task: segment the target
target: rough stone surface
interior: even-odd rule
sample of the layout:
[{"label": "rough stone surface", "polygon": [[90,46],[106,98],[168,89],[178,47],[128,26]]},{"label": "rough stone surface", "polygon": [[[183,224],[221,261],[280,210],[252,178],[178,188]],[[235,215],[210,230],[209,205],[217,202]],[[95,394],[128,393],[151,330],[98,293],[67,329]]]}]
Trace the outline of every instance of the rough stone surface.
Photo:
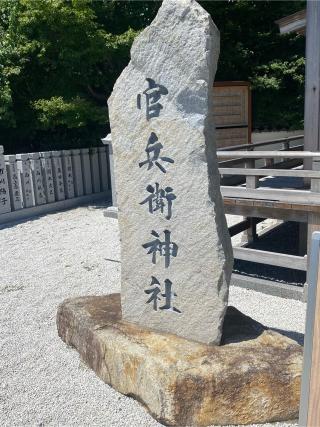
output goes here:
[{"label": "rough stone surface", "polygon": [[[135,41],[131,51],[131,61],[116,82],[109,104],[109,110],[113,142],[121,243],[122,277],[122,307],[124,319],[162,331],[174,333],[186,338],[217,345],[220,341],[222,325],[228,298],[228,286],[233,261],[231,244],[225,220],[219,185],[219,178],[215,150],[214,128],[210,117],[212,110],[212,88],[219,50],[219,33],[209,15],[193,0],[164,0],[155,20]],[[147,199],[150,194],[150,185],[155,190],[158,184],[161,190],[171,188],[175,198],[172,203],[172,216],[168,212],[168,202],[165,198],[165,209],[155,209],[157,200],[153,199],[151,211]],[[177,254],[171,254],[170,265],[165,264],[165,247],[156,250],[154,264],[150,253],[142,245],[157,240],[164,244],[166,229],[169,234],[170,244],[176,244]],[[151,163],[147,163],[147,148],[153,150],[155,137],[162,144],[157,165],[155,151],[150,152]],[[159,94],[160,99],[149,99],[152,108],[147,115],[147,101],[145,91]],[[147,302],[151,295],[144,292],[155,288],[159,291],[158,300]],[[171,291],[164,286],[167,279],[172,283]],[[147,79],[153,79],[155,87],[149,88]]]},{"label": "rough stone surface", "polygon": [[180,426],[206,426],[211,424],[226,425],[250,424],[295,419],[298,414],[302,358],[302,349],[296,342],[276,332],[266,329],[259,323],[244,315],[233,307],[228,307],[225,319],[221,346],[210,346],[181,338],[171,334],[156,332],[121,320],[120,294],[113,294],[106,296],[97,296],[68,299],[59,306],[57,317],[58,334],[66,343],[75,347],[84,361],[93,369],[100,378],[120,392],[139,400],[157,420],[167,425]]}]

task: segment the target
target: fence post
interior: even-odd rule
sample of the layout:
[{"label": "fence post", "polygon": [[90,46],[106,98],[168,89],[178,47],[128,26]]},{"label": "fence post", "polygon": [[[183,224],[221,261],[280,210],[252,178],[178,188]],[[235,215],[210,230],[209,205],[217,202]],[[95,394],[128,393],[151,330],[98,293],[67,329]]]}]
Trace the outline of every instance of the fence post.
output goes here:
[{"label": "fence post", "polygon": [[66,198],[71,199],[69,198],[74,198],[75,194],[74,189],[74,182],[72,166],[71,154],[70,150],[63,150],[62,153],[62,163],[64,180],[65,186],[65,190]]},{"label": "fence post", "polygon": [[[253,176],[247,175],[246,178],[246,188],[254,189],[257,188],[258,184],[259,181],[257,176]],[[255,159],[246,159],[245,164],[245,168],[248,169],[254,169],[255,167]]]},{"label": "fence post", "polygon": [[52,158],[52,164],[54,183],[55,195],[56,201],[65,200],[65,195],[64,184],[62,166],[61,155],[61,151],[53,151],[51,152]]},{"label": "fence post", "polygon": [[84,188],[84,194],[88,195],[92,193],[92,184],[91,171],[89,155],[89,148],[85,148],[80,150],[81,154],[81,162],[83,178]]},{"label": "fence post", "polygon": [[40,154],[38,153],[29,153],[30,164],[32,175],[35,200],[36,205],[40,205],[48,203],[47,202],[44,189],[42,173],[40,158]]},{"label": "fence post", "polygon": [[268,168],[272,168],[272,167],[274,164],[274,159],[272,158],[266,158],[265,161],[265,167]]},{"label": "fence post", "polygon": [[318,405],[320,393],[319,380],[320,350],[319,338],[320,320],[319,312],[320,304],[319,256],[320,252],[320,233],[314,233],[312,239],[311,249],[308,255],[308,276],[309,278],[308,285],[307,308],[305,326],[304,345],[303,366],[301,382],[301,391],[299,417],[299,426],[306,426],[310,427],[319,425],[320,421],[319,405]]},{"label": "fence post", "polygon": [[107,146],[108,150],[109,162],[110,180],[111,182],[112,200],[112,206],[116,207],[117,205],[116,187],[115,183],[114,164],[113,150],[112,143],[112,137],[111,133],[106,136],[106,137],[102,139],[103,144]]},{"label": "fence post", "polygon": [[[309,212],[308,215],[308,238],[307,245],[308,265],[310,261],[310,256],[312,236],[313,232],[318,231],[320,231],[320,214],[319,214],[315,212]],[[320,179],[311,179],[311,191],[313,192],[320,193],[320,183]],[[312,164],[312,170],[317,171],[319,171],[319,177],[320,175],[320,158],[314,158]],[[307,283],[309,283],[309,279],[307,276]]]},{"label": "fence post", "polygon": [[[257,223],[255,218],[253,217],[248,217],[250,218],[245,218],[243,219],[248,219],[250,223],[250,228],[245,232],[246,238],[246,242],[249,243],[253,241],[257,238],[257,234],[256,227]],[[257,176],[251,176],[247,175],[246,178],[246,188],[253,189],[254,189],[258,187],[258,181],[259,181]],[[245,168],[250,169],[254,169],[255,167],[255,159],[246,159],[245,162]]]},{"label": "fence post", "polygon": [[35,206],[35,201],[32,183],[32,175],[29,158],[28,154],[17,154],[16,156],[17,162],[17,166],[20,173],[22,191],[24,203],[24,207],[26,208]]},{"label": "fence post", "polygon": [[109,171],[107,153],[107,147],[99,147],[98,150],[99,165],[100,175],[100,179],[101,187],[102,191],[107,191],[109,188]]},{"label": "fence post", "polygon": [[290,141],[284,141],[282,144],[282,149],[285,151],[289,151],[290,149]]},{"label": "fence post", "polygon": [[98,155],[98,151],[96,147],[93,147],[89,149],[90,155],[90,164],[92,177],[93,193],[97,193],[101,191],[100,181],[99,164]]},{"label": "fence post", "polygon": [[43,181],[45,192],[46,197],[48,203],[51,203],[55,201],[54,185],[53,174],[51,156],[51,152],[40,152],[40,159],[42,170]]},{"label": "fence post", "polygon": [[111,182],[112,190],[112,204],[113,206],[117,206],[117,201],[116,186],[115,182],[114,163],[113,148],[111,140],[108,146],[109,155],[110,169]]},{"label": "fence post", "polygon": [[82,196],[84,193],[83,179],[82,174],[82,170],[80,154],[80,149],[74,149],[70,151],[72,156],[71,158],[72,160],[73,174],[74,186],[75,196],[78,197]]},{"label": "fence post", "polygon": [[9,191],[11,202],[11,207],[13,211],[19,210],[23,208],[23,198],[22,194],[20,174],[17,167],[16,159],[16,155],[6,155],[5,158],[7,171]]},{"label": "fence post", "polygon": [[7,213],[11,211],[10,195],[9,193],[8,180],[7,173],[4,156],[3,153],[3,146],[0,146],[0,214],[5,213]]}]

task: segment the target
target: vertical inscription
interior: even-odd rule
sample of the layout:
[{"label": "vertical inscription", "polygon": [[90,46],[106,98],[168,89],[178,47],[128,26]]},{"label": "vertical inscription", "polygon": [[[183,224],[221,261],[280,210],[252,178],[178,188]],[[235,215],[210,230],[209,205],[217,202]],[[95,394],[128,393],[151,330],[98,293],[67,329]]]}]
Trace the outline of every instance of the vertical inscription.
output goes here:
[{"label": "vertical inscription", "polygon": [[35,199],[36,204],[39,205],[47,203],[43,181],[42,171],[40,157],[39,153],[30,153],[29,155],[32,174],[33,183]]},{"label": "vertical inscription", "polygon": [[63,175],[64,179],[65,189],[66,198],[71,199],[69,198],[74,198],[75,195],[74,182],[73,170],[72,165],[71,154],[70,150],[63,150],[62,153],[62,159]]},{"label": "vertical inscription", "polygon": [[53,151],[51,152],[52,156],[52,168],[53,172],[54,182],[55,197],[57,201],[63,200],[66,198],[65,195],[64,182],[62,165],[61,152],[59,151]]},{"label": "vertical inscription", "polygon": [[21,187],[20,176],[18,169],[15,155],[6,155],[5,160],[7,168],[7,172],[9,185],[9,191],[11,200],[12,210],[18,210],[23,208],[23,200]]},{"label": "vertical inscription", "polygon": [[32,182],[32,176],[31,165],[29,155],[25,154],[16,154],[17,162],[17,166],[20,174],[22,190],[24,201],[24,207],[26,208],[31,207],[35,205],[35,200]]},{"label": "vertical inscription", "polygon": [[[142,248],[146,249],[146,254],[151,256],[151,260],[152,264],[157,264],[161,260],[158,258],[164,258],[164,269],[170,269],[172,258],[178,257],[178,244],[171,239],[171,232],[169,228],[161,231],[151,230],[152,239],[148,242],[142,244]],[[160,182],[151,183],[147,185],[146,190],[149,195],[139,203],[142,206],[146,205],[150,214],[158,212],[164,215],[167,220],[171,220],[173,209],[173,203],[177,197],[172,187],[168,186],[163,187]],[[165,144],[161,142],[158,135],[152,131],[146,144],[145,153],[145,158],[138,163],[139,168],[143,168],[147,174],[150,171],[160,171],[161,175],[167,173],[167,168],[174,164],[174,159],[168,156],[165,148]],[[168,278],[165,278],[163,286],[157,278],[158,277],[152,276],[150,286],[144,291],[149,297],[145,302],[151,306],[154,311],[166,311],[178,314],[182,312],[172,304],[177,295],[173,290],[173,282]],[[145,105],[145,114],[147,122],[158,117],[164,106],[160,103],[161,97],[168,94],[167,88],[157,83],[152,78],[146,78],[148,86],[142,93],[137,95],[137,108],[143,110],[142,102],[144,101]]]},{"label": "vertical inscription", "polygon": [[40,158],[43,178],[43,182],[46,196],[48,203],[51,203],[55,201],[54,183],[52,166],[51,153],[49,152],[41,152],[40,154]]},{"label": "vertical inscription", "polygon": [[8,181],[6,168],[5,161],[3,153],[3,148],[4,147],[0,146],[0,213],[6,213],[11,211],[10,197],[9,194]]}]

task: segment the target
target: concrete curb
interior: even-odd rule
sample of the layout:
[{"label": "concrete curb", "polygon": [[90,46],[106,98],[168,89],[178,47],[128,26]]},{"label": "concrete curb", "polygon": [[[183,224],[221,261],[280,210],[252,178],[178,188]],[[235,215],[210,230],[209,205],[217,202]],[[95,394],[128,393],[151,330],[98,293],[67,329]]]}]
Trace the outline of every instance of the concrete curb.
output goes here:
[{"label": "concrete curb", "polygon": [[279,297],[288,299],[292,299],[305,302],[304,287],[297,286],[284,283],[276,282],[254,277],[246,276],[238,274],[232,274],[231,281],[231,285],[256,291],[266,294]]},{"label": "concrete curb", "polygon": [[105,192],[95,193],[88,195],[73,198],[55,202],[14,211],[0,215],[0,226],[9,223],[27,219],[37,216],[45,214],[77,207],[82,205],[100,200],[111,201],[111,194],[110,190]]}]

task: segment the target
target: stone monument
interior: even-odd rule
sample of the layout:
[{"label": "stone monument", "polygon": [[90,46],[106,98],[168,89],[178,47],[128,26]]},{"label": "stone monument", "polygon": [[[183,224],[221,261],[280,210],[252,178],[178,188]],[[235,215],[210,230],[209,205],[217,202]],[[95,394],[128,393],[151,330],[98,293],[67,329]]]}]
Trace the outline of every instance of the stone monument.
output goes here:
[{"label": "stone monument", "polygon": [[108,103],[113,143],[121,241],[122,274],[121,278],[122,312],[125,320],[206,343],[219,344],[222,326],[228,298],[228,289],[233,261],[231,243],[227,228],[219,186],[220,181],[216,156],[214,129],[212,122],[213,83],[219,54],[219,32],[209,15],[194,1],[186,0],[172,1],[166,0],[163,4],[155,20],[134,42],[131,52],[131,61],[117,81]]},{"label": "stone monument", "polygon": [[195,0],[164,0],[156,18],[136,39],[131,50],[131,61],[118,80],[109,101],[121,243],[121,294],[83,297],[67,300],[60,305],[57,316],[58,333],[65,342],[78,350],[83,360],[107,383],[119,391],[140,401],[158,421],[171,426],[198,426],[257,423],[294,419],[298,414],[302,355],[301,347],[292,340],[266,328],[231,307],[227,308],[228,288],[232,265],[232,251],[219,188],[219,177],[215,149],[214,127],[211,121],[213,81],[219,52],[219,33],[210,17]]}]

